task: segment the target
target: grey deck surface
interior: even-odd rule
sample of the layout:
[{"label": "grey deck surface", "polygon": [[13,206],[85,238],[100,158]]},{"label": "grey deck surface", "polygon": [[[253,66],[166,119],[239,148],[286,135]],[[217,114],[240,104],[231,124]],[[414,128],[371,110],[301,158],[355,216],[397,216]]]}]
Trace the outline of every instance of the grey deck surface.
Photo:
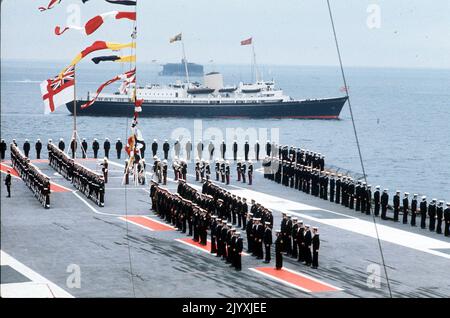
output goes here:
[{"label": "grey deck surface", "polygon": [[[255,273],[247,268],[267,265],[249,255],[242,258],[243,272],[237,272],[222,261],[212,255],[175,241],[186,236],[176,231],[153,232],[121,220],[118,216],[133,215],[146,215],[156,218],[150,210],[150,201],[146,186],[129,186],[127,191],[121,184],[122,168],[110,164],[110,181],[107,185],[105,207],[100,208],[80,194],[93,209],[89,207],[71,192],[51,193],[51,208],[45,211],[20,179],[13,178],[12,198],[7,200],[4,190],[4,174],[2,174],[1,215],[1,249],[76,297],[324,297],[389,297],[383,270],[381,288],[368,288],[367,283],[367,266],[371,264],[382,264],[377,239],[326,224],[307,222],[319,226],[321,239],[320,266],[318,270],[314,270],[286,257],[283,264],[288,268],[306,274],[344,290],[336,292],[307,293]],[[392,290],[393,297],[450,297],[450,282],[449,259],[392,243],[382,242],[383,251]],[[264,179],[261,173],[255,173],[254,186],[249,186],[233,181],[229,189],[235,191],[237,186],[320,208],[321,210],[302,210],[301,214],[312,215],[318,219],[343,219],[354,217],[370,221],[372,217],[364,215]],[[78,264],[81,270],[81,289],[66,287],[67,267],[71,264]],[[447,242],[449,238],[405,225],[388,221],[378,221],[382,224]],[[55,173],[46,163],[36,163],[56,183],[75,190],[70,183]],[[274,211],[275,227],[280,225],[280,211]],[[84,165],[100,170],[94,161],[85,161]],[[172,191],[176,191],[176,183],[169,181],[168,188]],[[190,175],[187,182],[200,185]],[[338,211],[340,216],[323,210]],[[130,256],[134,287],[131,282]],[[440,251],[449,254],[449,250]]]}]

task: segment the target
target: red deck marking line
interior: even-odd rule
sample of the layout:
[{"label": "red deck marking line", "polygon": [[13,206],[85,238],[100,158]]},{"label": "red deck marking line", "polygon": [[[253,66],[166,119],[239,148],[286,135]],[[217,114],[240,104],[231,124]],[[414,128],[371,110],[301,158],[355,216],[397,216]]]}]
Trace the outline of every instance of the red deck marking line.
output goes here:
[{"label": "red deck marking line", "polygon": [[173,228],[169,226],[153,220],[145,216],[127,216],[125,217],[120,217],[118,218],[122,220],[136,225],[151,231],[168,231],[173,230]]},{"label": "red deck marking line", "polygon": [[[50,187],[51,192],[72,192],[72,190],[60,185],[53,182],[51,182]],[[7,173],[8,168],[10,171],[11,169],[11,175],[15,177],[20,178],[20,177],[17,171],[11,167],[0,163],[0,168],[3,173]]]},{"label": "red deck marking line", "polygon": [[17,171],[11,167],[6,165],[2,163],[0,163],[0,168],[1,172],[5,173],[6,175],[8,169],[9,170],[11,171],[11,175],[15,177],[19,178],[19,175]]},{"label": "red deck marking line", "polygon": [[207,245],[203,245],[198,242],[193,241],[193,239],[188,237],[189,238],[175,239],[175,240],[186,245],[193,247],[200,250],[204,252],[210,253],[211,249],[211,243],[208,239],[207,241]]},{"label": "red deck marking line", "polygon": [[51,192],[74,192],[70,189],[60,185],[53,182],[50,183],[50,188]]},{"label": "red deck marking line", "polygon": [[277,270],[271,267],[259,267],[255,268],[248,268],[255,272],[277,281],[308,293],[337,291],[341,291],[341,289],[332,285],[321,281],[315,278],[286,268],[282,268],[281,270]]},{"label": "red deck marking line", "polygon": [[[189,237],[188,238],[176,239],[175,240],[186,245],[196,248],[205,252],[206,252],[210,253],[211,249],[211,242],[208,238],[207,241],[207,245],[203,245],[198,242],[193,241],[193,239]],[[247,256],[248,254],[244,252],[242,252],[241,256]]]}]

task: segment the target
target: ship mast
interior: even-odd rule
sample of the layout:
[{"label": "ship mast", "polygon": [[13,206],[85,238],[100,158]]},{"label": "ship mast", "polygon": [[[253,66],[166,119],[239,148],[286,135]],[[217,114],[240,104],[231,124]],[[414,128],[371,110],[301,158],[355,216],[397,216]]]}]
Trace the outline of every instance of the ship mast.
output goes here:
[{"label": "ship mast", "polygon": [[186,56],[184,43],[183,36],[181,38],[182,51],[183,61],[185,69],[186,79],[189,88],[190,81],[189,77],[188,66]]},{"label": "ship mast", "polygon": [[252,52],[253,62],[253,66],[255,73],[255,81],[258,82],[260,78],[259,79],[259,74],[258,67],[256,61],[256,56],[254,43],[253,36],[252,39]]}]

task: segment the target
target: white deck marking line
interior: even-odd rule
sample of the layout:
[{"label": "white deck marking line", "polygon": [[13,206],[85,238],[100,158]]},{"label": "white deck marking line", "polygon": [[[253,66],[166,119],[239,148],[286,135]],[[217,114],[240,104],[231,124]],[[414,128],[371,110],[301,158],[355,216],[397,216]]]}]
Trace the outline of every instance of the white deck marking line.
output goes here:
[{"label": "white deck marking line", "polygon": [[336,289],[336,291],[343,291],[343,289],[335,286],[331,284],[327,283],[316,278],[301,272],[296,271],[285,267],[283,267],[283,269],[294,274],[301,276],[316,282],[323,285],[327,286],[331,288]]},{"label": "white deck marking line", "polygon": [[[247,189],[242,190],[230,190],[231,193],[253,199],[270,209],[278,210],[284,212],[320,223],[328,225],[352,232],[367,236],[373,238],[377,238],[373,222],[364,220],[340,213],[307,205],[294,202],[289,200],[283,199],[266,194]],[[448,254],[433,250],[434,249],[450,249],[450,243],[418,234],[384,225],[377,222],[378,232],[381,240],[442,257],[450,259],[450,255]],[[294,210],[322,210],[337,215],[341,215],[346,217],[346,219],[320,219],[313,216],[291,211]]]},{"label": "white deck marking line", "polygon": [[179,239],[174,239],[174,240],[184,244],[190,247],[196,248],[197,249],[205,253],[213,254],[208,251],[200,247],[193,244],[190,244],[186,242],[181,239],[177,238]]},{"label": "white deck marking line", "polygon": [[2,250],[0,250],[1,256],[1,265],[8,265],[18,272],[27,277],[32,282],[17,283],[5,284],[1,284],[1,297],[10,298],[22,297],[33,298],[42,297],[71,298],[75,297],[57,285],[42,276],[14,258]]},{"label": "white deck marking line", "polygon": [[[123,221],[133,224],[146,230],[154,232],[155,230],[152,229],[148,227],[146,227],[136,222],[132,221],[128,219],[126,219],[126,216],[122,216],[117,218],[121,219]],[[127,217],[129,217],[132,215],[128,215]],[[137,216],[138,215],[134,215],[132,216]]]},{"label": "white deck marking line", "polygon": [[73,191],[72,193],[86,205],[95,213],[100,215],[111,216],[115,217],[126,216],[125,214],[117,214],[111,213],[101,212],[96,209],[88,202],[77,193],[77,191]]},{"label": "white deck marking line", "polygon": [[303,292],[312,293],[312,291],[308,289],[301,287],[276,277],[260,271],[255,268],[248,268],[249,270],[264,276],[272,280],[274,280],[286,285],[287,285],[293,288],[303,291]]},{"label": "white deck marking line", "polygon": [[141,216],[147,219],[160,224],[171,228],[173,229],[177,229],[175,227],[171,225],[158,220],[151,216],[143,215]]}]

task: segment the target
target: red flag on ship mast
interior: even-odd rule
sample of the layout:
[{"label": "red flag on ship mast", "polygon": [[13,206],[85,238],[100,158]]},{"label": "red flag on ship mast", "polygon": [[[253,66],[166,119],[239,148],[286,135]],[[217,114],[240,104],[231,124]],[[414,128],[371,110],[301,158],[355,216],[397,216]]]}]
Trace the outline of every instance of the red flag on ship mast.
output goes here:
[{"label": "red flag on ship mast", "polygon": [[242,45],[248,45],[252,44],[252,37],[249,38],[244,40],[243,40],[239,43]]}]

